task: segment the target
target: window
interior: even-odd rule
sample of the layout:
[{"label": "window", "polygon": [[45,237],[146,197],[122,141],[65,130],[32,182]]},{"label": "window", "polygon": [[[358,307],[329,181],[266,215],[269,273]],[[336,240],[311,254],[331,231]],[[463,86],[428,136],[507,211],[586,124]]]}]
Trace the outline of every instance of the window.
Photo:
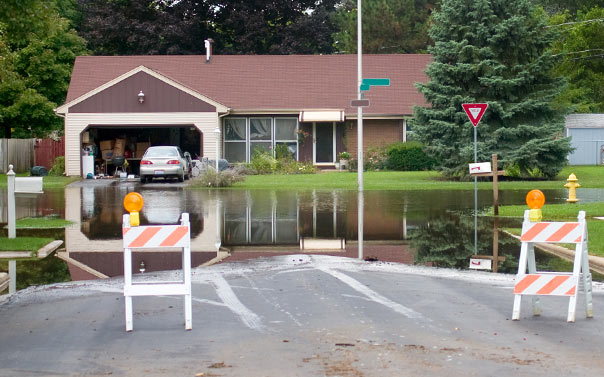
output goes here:
[{"label": "window", "polygon": [[224,121],[224,158],[230,162],[246,162],[246,151],[247,129],[246,118],[226,118]]},{"label": "window", "polygon": [[248,118],[225,118],[223,123],[224,133],[224,158],[231,162],[249,162],[253,156],[254,150],[261,149],[272,153],[277,145],[285,145],[294,159],[298,159],[298,143],[297,139],[298,119],[294,117],[290,118],[254,117]]},{"label": "window", "polygon": [[254,151],[258,149],[262,149],[266,151],[272,151],[272,118],[250,118],[250,160],[252,159]]},{"label": "window", "polygon": [[293,158],[297,160],[297,135],[296,133],[298,124],[296,118],[275,118],[275,146],[280,145],[285,145],[288,149]]}]

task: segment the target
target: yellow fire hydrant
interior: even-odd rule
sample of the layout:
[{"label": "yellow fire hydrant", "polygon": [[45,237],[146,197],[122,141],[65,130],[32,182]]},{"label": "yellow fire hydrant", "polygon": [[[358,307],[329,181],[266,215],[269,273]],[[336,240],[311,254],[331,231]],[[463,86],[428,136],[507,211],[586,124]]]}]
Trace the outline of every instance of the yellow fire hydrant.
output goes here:
[{"label": "yellow fire hydrant", "polygon": [[576,203],[578,200],[576,196],[576,189],[582,186],[576,182],[578,182],[578,181],[577,177],[572,173],[571,173],[567,180],[568,183],[563,186],[569,189],[569,196],[567,200],[566,201],[570,203]]}]

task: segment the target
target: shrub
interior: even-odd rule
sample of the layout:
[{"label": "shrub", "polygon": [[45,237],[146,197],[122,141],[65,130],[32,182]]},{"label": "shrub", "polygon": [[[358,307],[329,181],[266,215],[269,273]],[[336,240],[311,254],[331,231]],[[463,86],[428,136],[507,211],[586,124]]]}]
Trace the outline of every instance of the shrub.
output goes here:
[{"label": "shrub", "polygon": [[386,167],[391,170],[410,171],[428,170],[433,168],[435,161],[424,152],[423,146],[420,142],[401,142],[393,144],[387,147],[387,156]]},{"label": "shrub", "polygon": [[60,156],[55,159],[55,160],[52,167],[49,172],[48,174],[51,176],[60,176],[64,175],[65,171],[65,158],[64,156]]},{"label": "shrub", "polygon": [[204,172],[198,179],[201,186],[208,187],[229,187],[238,182],[245,180],[245,176],[241,175],[236,169],[220,171],[217,172],[214,168],[208,167]]},{"label": "shrub", "polygon": [[267,151],[262,148],[257,148],[253,151],[250,167],[256,170],[257,174],[269,174],[275,172],[277,165],[277,160]]},{"label": "shrub", "polygon": [[365,155],[364,162],[364,170],[367,171],[378,170],[382,170],[386,168],[386,164],[388,155],[385,147],[369,147]]}]

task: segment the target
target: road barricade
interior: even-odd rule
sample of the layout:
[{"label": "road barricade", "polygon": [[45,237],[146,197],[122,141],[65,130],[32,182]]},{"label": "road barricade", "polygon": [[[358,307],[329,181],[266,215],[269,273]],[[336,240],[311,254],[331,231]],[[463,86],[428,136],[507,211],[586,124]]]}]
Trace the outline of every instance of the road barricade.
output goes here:
[{"label": "road barricade", "polygon": [[[185,330],[192,329],[191,269],[189,213],[182,213],[180,225],[140,226],[130,226],[130,215],[123,215],[124,278],[125,313],[126,331],[132,331],[133,327],[132,302],[132,296],[184,295]],[[179,281],[147,281],[133,283],[132,278],[132,249],[156,249],[159,248],[182,248],[182,265],[183,279]]]},{"label": "road barricade", "polygon": [[[521,250],[514,291],[515,295],[512,320],[519,320],[522,295],[533,295],[533,315],[541,315],[541,308],[538,296],[561,296],[570,297],[567,322],[575,322],[577,294],[581,283],[584,290],[586,316],[589,318],[593,317],[592,285],[587,248],[588,237],[584,211],[579,211],[578,222],[530,222],[528,209],[524,215],[521,239]],[[573,272],[549,272],[537,271],[534,250],[534,243],[558,243],[575,244],[575,252]]]}]

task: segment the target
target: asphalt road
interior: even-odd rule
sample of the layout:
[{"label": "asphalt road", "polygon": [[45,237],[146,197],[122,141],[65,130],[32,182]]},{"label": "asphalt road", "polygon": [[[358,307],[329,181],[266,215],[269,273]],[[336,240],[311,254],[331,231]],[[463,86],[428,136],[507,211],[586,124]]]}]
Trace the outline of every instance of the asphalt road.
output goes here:
[{"label": "asphalt road", "polygon": [[[529,298],[523,298],[521,321],[511,321],[513,276],[471,271],[461,272],[322,256],[295,255],[222,264],[193,270],[193,331],[184,331],[182,301],[181,297],[134,297],[134,332],[124,331],[124,304],[121,279],[113,279],[30,288],[0,302],[0,376],[384,376],[596,376],[604,373],[604,293],[601,283],[594,287],[594,319],[585,319],[581,294],[575,324],[566,323],[568,299],[546,297],[542,299],[544,314],[533,318]],[[174,273],[162,273],[162,278],[173,278]]]}]

